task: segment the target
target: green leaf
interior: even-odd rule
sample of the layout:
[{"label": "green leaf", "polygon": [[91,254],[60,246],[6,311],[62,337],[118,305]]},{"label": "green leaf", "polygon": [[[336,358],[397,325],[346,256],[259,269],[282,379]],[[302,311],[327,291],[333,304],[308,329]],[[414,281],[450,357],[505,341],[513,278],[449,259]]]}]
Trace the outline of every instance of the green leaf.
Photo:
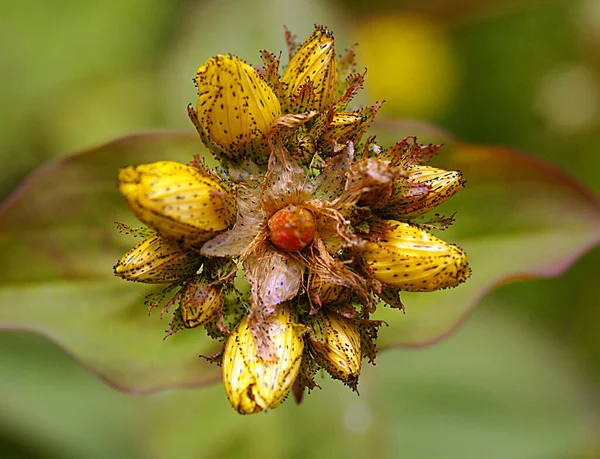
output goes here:
[{"label": "green leaf", "polygon": [[315,390],[297,407],[291,399],[273,411],[248,417],[238,415],[228,404],[220,386],[198,391],[172,392],[143,407],[141,426],[148,434],[149,447],[157,458],[227,457],[231,458],[342,457],[346,458],[387,457],[523,459],[558,457],[576,457],[584,450],[583,433],[594,426],[587,425],[584,407],[577,400],[581,397],[582,381],[557,343],[500,311],[494,314],[487,310],[478,312],[459,335],[441,345],[419,351],[395,350],[381,354],[375,367],[366,365],[359,385],[360,397],[326,375],[316,380],[324,388]]},{"label": "green leaf", "polygon": [[119,168],[127,165],[166,159],[188,162],[196,153],[205,151],[196,135],[164,132],[127,137],[78,154],[51,162],[35,172],[9,198],[0,209],[0,251],[3,255],[4,268],[0,274],[0,329],[30,331],[44,335],[71,354],[84,365],[115,386],[127,390],[142,392],[163,387],[199,385],[218,379],[218,368],[199,358],[198,354],[213,353],[218,347],[199,330],[189,333],[180,333],[163,341],[164,332],[168,326],[168,319],[161,321],[155,316],[148,318],[143,301],[145,295],[153,290],[144,285],[124,282],[113,275],[112,267],[120,257],[136,243],[136,239],[118,232],[113,222],[120,221],[139,227],[117,189],[116,175]]},{"label": "green leaf", "polygon": [[404,315],[395,310],[378,308],[377,317],[388,322],[389,328],[382,328],[380,345],[420,346],[430,344],[446,336],[453,331],[476,306],[486,294],[501,284],[522,279],[558,276],[586,252],[600,243],[600,199],[569,175],[546,162],[502,147],[476,146],[457,141],[439,129],[421,123],[383,122],[375,130],[381,145],[386,146],[395,142],[404,135],[417,135],[420,143],[441,142],[445,144],[431,161],[432,165],[463,172],[468,185],[435,211],[449,216],[457,212],[454,224],[446,231],[432,231],[448,242],[455,243],[467,252],[472,274],[467,282],[454,289],[429,293],[403,294],[402,299],[406,307]]},{"label": "green leaf", "polygon": [[127,397],[100,384],[53,347],[39,338],[8,333],[0,335],[0,390],[3,396],[0,429],[21,445],[37,451],[45,458],[213,458],[349,458],[380,457],[488,459],[587,458],[594,446],[594,417],[590,415],[586,384],[575,363],[576,355],[533,323],[522,323],[509,312],[508,304],[486,301],[458,335],[440,345],[418,351],[396,349],[379,356],[377,367],[366,365],[359,385],[360,397],[326,375],[317,377],[323,389],[317,389],[297,407],[291,399],[270,413],[242,417],[231,408],[220,385],[200,390],[170,391],[143,397]]}]

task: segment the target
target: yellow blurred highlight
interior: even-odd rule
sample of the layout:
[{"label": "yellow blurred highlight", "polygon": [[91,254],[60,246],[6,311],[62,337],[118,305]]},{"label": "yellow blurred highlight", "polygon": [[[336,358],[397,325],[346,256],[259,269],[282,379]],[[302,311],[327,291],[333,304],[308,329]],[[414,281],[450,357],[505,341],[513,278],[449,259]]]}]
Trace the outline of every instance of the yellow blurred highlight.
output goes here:
[{"label": "yellow blurred highlight", "polygon": [[412,14],[381,16],[366,20],[359,25],[357,58],[368,69],[365,87],[370,100],[387,100],[382,109],[384,114],[408,117],[431,118],[443,112],[453,100],[457,81],[458,67],[453,45],[440,24],[427,17]]}]

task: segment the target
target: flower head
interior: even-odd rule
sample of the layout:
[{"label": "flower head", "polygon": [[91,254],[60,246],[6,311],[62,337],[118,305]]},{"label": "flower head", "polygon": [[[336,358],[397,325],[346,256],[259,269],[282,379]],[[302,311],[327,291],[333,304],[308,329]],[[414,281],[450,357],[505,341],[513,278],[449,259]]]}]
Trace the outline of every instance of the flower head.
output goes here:
[{"label": "flower head", "polygon": [[348,104],[363,84],[364,74],[354,73],[352,50],[342,57],[335,55],[333,34],[319,25],[308,39],[298,46],[288,33],[290,64],[281,72],[279,57],[263,51],[263,67],[257,70],[232,55],[219,55],[208,60],[197,71],[198,102],[187,109],[206,147],[223,166],[217,175],[195,158],[188,166],[168,161],[124,168],[119,175],[120,188],[134,214],[151,229],[130,231],[146,238],[119,261],[114,272],[123,278],[148,283],[170,283],[163,294],[148,297],[147,303],[151,309],[171,295],[161,313],[176,305],[168,335],[184,329],[204,327],[209,336],[223,343],[222,353],[212,359],[221,365],[228,400],[239,413],[253,413],[277,407],[294,386],[294,395],[318,386],[315,379],[320,368],[356,390],[363,359],[374,362],[379,321],[371,318],[380,302],[402,309],[401,291],[430,291],[457,286],[470,276],[465,252],[429,233],[429,229],[447,227],[453,220],[436,215],[428,220],[427,213],[458,191],[465,183],[460,172],[442,170],[425,164],[441,146],[420,144],[411,136],[386,149],[363,137],[381,104],[347,112]]}]

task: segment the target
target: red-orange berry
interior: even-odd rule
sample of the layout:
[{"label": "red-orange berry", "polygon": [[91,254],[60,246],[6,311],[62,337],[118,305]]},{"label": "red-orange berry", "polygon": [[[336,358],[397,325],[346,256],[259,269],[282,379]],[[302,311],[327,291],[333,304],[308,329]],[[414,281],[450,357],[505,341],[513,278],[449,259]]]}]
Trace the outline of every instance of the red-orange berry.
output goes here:
[{"label": "red-orange berry", "polygon": [[314,218],[310,211],[298,206],[290,205],[274,213],[269,220],[268,225],[270,232],[270,239],[272,243],[280,249],[289,252],[300,251],[310,244],[315,236],[316,226]]}]

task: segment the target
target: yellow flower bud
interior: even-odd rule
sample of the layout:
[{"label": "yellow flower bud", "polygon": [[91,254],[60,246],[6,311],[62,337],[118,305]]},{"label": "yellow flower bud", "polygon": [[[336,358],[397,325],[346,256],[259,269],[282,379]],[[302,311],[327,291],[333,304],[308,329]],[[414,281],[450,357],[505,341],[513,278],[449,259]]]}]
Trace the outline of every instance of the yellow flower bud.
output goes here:
[{"label": "yellow flower bud", "polygon": [[421,215],[432,210],[452,196],[463,186],[465,182],[460,171],[448,171],[434,167],[417,165],[406,169],[407,179],[396,180],[390,201],[385,209],[386,215],[397,217],[409,217]]},{"label": "yellow flower bud", "polygon": [[318,363],[334,377],[348,383],[352,386],[356,385],[360,373],[362,356],[361,351],[361,340],[360,331],[356,323],[337,314],[327,311],[322,311],[313,316],[310,321],[311,330],[309,334],[309,340],[312,353]]},{"label": "yellow flower bud", "polygon": [[317,26],[316,30],[306,40],[291,59],[281,79],[286,84],[285,95],[287,104],[292,103],[292,107],[286,107],[293,109],[293,101],[300,93],[304,85],[310,80],[314,94],[311,105],[303,107],[303,111],[311,110],[324,111],[336,100],[338,85],[338,76],[333,34],[323,27]]},{"label": "yellow flower bud", "polygon": [[267,135],[272,121],[281,115],[280,103],[271,87],[263,80],[255,69],[236,57],[229,55],[217,55],[198,68],[195,80],[198,88],[197,112],[192,115],[198,118],[193,120],[203,140],[208,148],[222,155],[230,161],[237,162],[242,158],[251,159],[258,163],[266,164],[268,157]]},{"label": "yellow flower bud", "polygon": [[178,243],[167,240],[157,235],[153,235],[143,240],[121,258],[113,268],[116,275],[126,280],[154,284],[178,282],[195,274],[202,262],[202,258],[196,253],[182,248]]},{"label": "yellow flower bud", "polygon": [[427,292],[450,287],[454,287],[465,281],[470,275],[466,254],[458,247],[445,242],[416,226],[401,222],[390,220],[386,222],[389,228],[385,230],[377,242],[367,242],[364,247],[363,258],[371,267],[374,278],[387,285],[407,291],[422,292]]},{"label": "yellow flower bud", "polygon": [[325,304],[339,302],[345,300],[350,296],[351,292],[348,288],[340,284],[332,282],[332,281],[319,276],[314,276],[309,280],[308,290],[311,300],[319,307]]},{"label": "yellow flower bud", "polygon": [[274,408],[280,405],[289,392],[299,372],[304,344],[301,329],[292,322],[289,308],[285,305],[280,305],[275,312],[269,325],[268,334],[276,351],[276,361],[266,361],[258,357],[257,343],[250,329],[247,318],[244,318],[227,340],[223,355],[222,370],[223,380],[227,396],[234,409],[243,414],[250,414]]},{"label": "yellow flower bud", "polygon": [[164,237],[178,240],[191,245],[207,240],[230,225],[234,217],[233,202],[232,198],[215,179],[204,176],[195,168],[171,161],[163,161],[154,163],[127,167],[119,171],[119,189],[126,199],[131,209],[142,222],[155,230]]},{"label": "yellow flower bud", "polygon": [[214,319],[221,308],[223,304],[223,295],[221,286],[210,283],[209,279],[199,276],[188,282],[184,288],[181,296],[179,309],[183,325],[187,328],[194,328],[205,324]]},{"label": "yellow flower bud", "polygon": [[355,143],[359,142],[367,126],[370,121],[369,117],[359,112],[335,113],[331,123],[319,138],[319,146],[325,149],[332,149],[336,144],[344,146],[350,140],[356,141]]}]

